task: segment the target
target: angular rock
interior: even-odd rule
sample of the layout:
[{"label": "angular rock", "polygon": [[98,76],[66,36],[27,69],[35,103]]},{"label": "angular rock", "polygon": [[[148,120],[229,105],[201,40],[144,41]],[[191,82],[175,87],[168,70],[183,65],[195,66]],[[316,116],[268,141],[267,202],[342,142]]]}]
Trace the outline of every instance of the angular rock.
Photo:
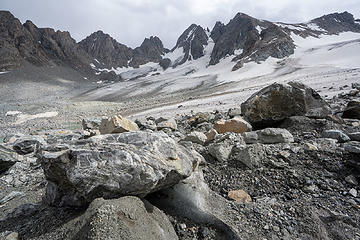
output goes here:
[{"label": "angular rock", "polygon": [[197,169],[190,177],[182,181],[178,184],[171,188],[165,189],[150,196],[149,201],[153,204],[162,208],[167,212],[188,218],[197,223],[209,225],[221,230],[223,233],[224,239],[239,240],[243,238],[240,238],[238,229],[240,229],[239,222],[233,220],[236,219],[236,215],[228,201],[210,189],[205,182],[201,169]]},{"label": "angular rock", "polygon": [[171,223],[165,214],[160,210],[146,201],[132,196],[128,196],[117,199],[105,200],[102,198],[95,199],[89,206],[84,214],[68,222],[54,231],[53,234],[49,233],[42,235],[40,239],[54,239],[54,235],[56,240],[65,239],[75,239],[98,240],[102,239],[113,240],[160,240],[172,239],[177,240],[178,238]]},{"label": "angular rock", "polygon": [[216,137],[218,134],[218,132],[214,129],[210,129],[209,131],[205,133],[205,134],[207,138],[207,142],[213,141]]},{"label": "angular rock", "polygon": [[339,141],[338,142],[342,143],[345,142],[350,141],[350,139],[346,134],[339,130],[326,130],[322,133],[322,137],[327,138],[335,139]]},{"label": "angular rock", "polygon": [[352,132],[354,133],[349,133],[348,135],[351,140],[354,141],[360,141],[360,132]]},{"label": "angular rock", "polygon": [[246,144],[250,144],[257,143],[259,142],[258,135],[256,131],[252,131],[250,132],[246,132],[242,133],[242,136]]},{"label": "angular rock", "polygon": [[239,203],[248,203],[252,201],[251,197],[248,193],[243,190],[234,190],[227,193],[229,198],[234,200]]},{"label": "angular rock", "polygon": [[40,136],[34,135],[32,136],[25,136],[18,139],[14,142],[13,149],[19,154],[23,155],[31,153],[35,151],[35,149],[41,145],[45,145],[46,143],[42,137]]},{"label": "angular rock", "polygon": [[17,153],[6,147],[2,145],[0,145],[0,174],[4,173],[5,172],[18,161],[19,157]]},{"label": "angular rock", "polygon": [[204,133],[200,132],[194,131],[192,132],[184,138],[184,141],[188,141],[199,144],[204,145],[207,140],[207,136]]},{"label": "angular rock", "polygon": [[156,123],[157,125],[157,129],[160,130],[167,128],[173,130],[177,130],[177,124],[174,118],[169,118],[171,119],[161,119],[163,120],[157,119]]},{"label": "angular rock", "polygon": [[228,120],[221,120],[217,121],[214,125],[214,129],[220,134],[228,132],[241,133],[248,131],[251,131],[252,128],[250,124],[240,117],[235,117],[235,118]]},{"label": "angular rock", "polygon": [[139,131],[137,124],[128,119],[121,117],[123,116],[117,115],[119,116],[115,116],[107,118],[103,118],[100,125],[99,129],[101,134],[107,134],[120,133],[132,131]]},{"label": "angular rock", "polygon": [[208,151],[210,155],[220,162],[227,162],[228,159],[231,153],[233,146],[234,145],[229,144],[226,142],[219,142],[217,143],[213,143],[208,146]]},{"label": "angular rock", "polygon": [[352,153],[356,154],[360,154],[360,142],[355,141],[351,141],[344,144],[344,149],[349,152]]},{"label": "angular rock", "polygon": [[279,128],[268,128],[261,130],[257,131],[258,138],[260,142],[266,144],[285,143],[290,143],[294,142],[294,138],[293,136],[288,130]]},{"label": "angular rock", "polygon": [[143,196],[155,191],[172,186],[190,175],[200,161],[201,156],[197,153],[187,149],[178,144],[164,133],[160,132],[126,132],[128,133],[95,136],[87,140],[79,141],[68,147],[53,145],[43,149],[39,152],[39,157],[48,185],[44,200],[51,205],[70,206],[84,206],[99,197],[110,198],[115,198],[128,195]]},{"label": "angular rock", "polygon": [[311,117],[324,118],[332,112],[329,106],[320,96],[316,91],[301,83],[297,82],[290,82],[286,84],[275,83],[262,89],[258,92],[254,94],[241,105],[241,109],[242,113],[252,126],[258,128],[269,127],[290,116],[306,116]]},{"label": "angular rock", "polygon": [[234,146],[230,157],[232,159],[240,162],[246,166],[251,169],[254,169],[260,167],[261,160],[263,159],[265,155],[265,151],[263,146],[260,144],[254,144],[250,145],[238,145]]},{"label": "angular rock", "polygon": [[82,126],[84,130],[98,130],[100,126],[102,119],[100,118],[84,118],[82,121]]},{"label": "angular rock", "polygon": [[342,116],[343,118],[356,119],[360,119],[360,101],[350,101],[347,105],[344,111],[343,112]]}]

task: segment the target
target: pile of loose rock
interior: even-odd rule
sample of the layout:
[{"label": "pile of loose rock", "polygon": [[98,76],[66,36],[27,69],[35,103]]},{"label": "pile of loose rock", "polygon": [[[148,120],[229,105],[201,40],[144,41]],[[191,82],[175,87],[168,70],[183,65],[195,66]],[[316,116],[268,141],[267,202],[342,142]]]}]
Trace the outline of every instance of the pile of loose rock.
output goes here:
[{"label": "pile of loose rock", "polygon": [[8,137],[0,147],[0,182],[2,190],[0,197],[0,236],[7,239],[250,239],[360,239],[360,200],[359,196],[360,164],[360,120],[359,90],[354,94],[355,89],[327,103],[312,89],[300,83],[291,82],[287,84],[272,84],[252,96],[237,109],[231,109],[227,112],[196,113],[169,119],[148,117],[145,121],[137,120],[133,122],[120,116],[83,119],[83,131],[56,130],[25,135],[20,134]]}]

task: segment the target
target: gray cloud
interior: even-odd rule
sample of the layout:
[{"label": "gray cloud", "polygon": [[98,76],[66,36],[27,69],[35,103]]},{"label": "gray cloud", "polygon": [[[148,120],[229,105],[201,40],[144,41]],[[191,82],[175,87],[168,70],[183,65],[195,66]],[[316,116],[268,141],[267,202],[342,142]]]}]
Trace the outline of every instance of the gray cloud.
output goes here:
[{"label": "gray cloud", "polygon": [[309,0],[298,1],[290,0],[265,0],[261,1],[245,0],[129,0],[64,0],[60,1],[54,0],[1,0],[0,9],[10,11],[23,22],[30,18],[38,27],[50,27],[61,30],[67,30],[78,41],[98,30],[108,33],[120,42],[133,47],[140,45],[144,38],[154,35],[159,36],[167,47],[172,48],[180,34],[192,23],[196,23],[211,29],[217,20],[227,23],[239,11],[261,19],[286,22],[304,22],[328,13],[335,12],[349,11],[359,18],[360,6],[357,0],[321,0],[317,1]]}]

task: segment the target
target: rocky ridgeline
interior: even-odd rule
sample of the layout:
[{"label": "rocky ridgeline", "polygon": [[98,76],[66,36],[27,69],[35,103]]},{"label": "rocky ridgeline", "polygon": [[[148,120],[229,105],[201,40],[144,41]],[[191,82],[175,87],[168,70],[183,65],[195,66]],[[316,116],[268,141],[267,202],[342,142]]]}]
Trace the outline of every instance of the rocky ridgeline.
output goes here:
[{"label": "rocky ridgeline", "polygon": [[4,144],[0,144],[0,183],[2,189],[0,199],[0,236],[6,239],[358,239],[360,235],[360,199],[358,195],[360,175],[360,86],[353,83],[353,90],[328,102],[324,100],[312,89],[300,83],[292,82],[286,84],[273,84],[259,91],[236,109],[231,109],[227,112],[196,113],[172,118],[148,118],[143,121],[137,120],[133,122],[120,116],[83,119],[83,131],[56,130],[25,135],[20,134],[7,137]]}]

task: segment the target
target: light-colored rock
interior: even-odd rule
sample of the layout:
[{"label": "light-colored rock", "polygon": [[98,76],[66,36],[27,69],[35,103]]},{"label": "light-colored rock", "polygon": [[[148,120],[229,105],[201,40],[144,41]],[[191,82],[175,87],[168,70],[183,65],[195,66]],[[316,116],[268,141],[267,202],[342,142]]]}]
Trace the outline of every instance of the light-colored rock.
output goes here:
[{"label": "light-colored rock", "polygon": [[304,149],[310,151],[318,151],[318,147],[313,144],[309,143],[305,143],[304,145]]},{"label": "light-colored rock", "polygon": [[285,143],[290,143],[294,142],[294,138],[293,136],[288,130],[280,128],[268,128],[261,130],[257,131],[259,142],[266,144]]},{"label": "light-colored rock", "polygon": [[239,203],[248,203],[252,201],[251,197],[248,193],[243,190],[233,190],[228,192],[228,196],[229,198],[234,200]]},{"label": "light-colored rock", "polygon": [[169,118],[171,119],[163,119],[163,121],[158,121],[156,122],[157,126],[157,129],[160,130],[165,129],[165,128],[173,130],[177,130],[177,124],[174,118]]},{"label": "light-colored rock", "polygon": [[137,124],[128,119],[121,117],[123,116],[117,115],[119,116],[114,116],[102,119],[99,129],[101,134],[107,134],[120,133],[134,131],[139,131]]},{"label": "light-colored rock", "polygon": [[265,151],[263,146],[260,144],[254,144],[250,145],[235,145],[232,150],[232,152],[230,158],[240,162],[249,168],[252,169],[259,167],[260,167],[262,158],[263,159],[265,155]]},{"label": "light-colored rock", "polygon": [[11,233],[4,238],[4,240],[18,240],[19,238],[19,234],[17,232],[13,232]]},{"label": "light-colored rock", "polygon": [[207,140],[207,136],[204,133],[196,131],[193,131],[184,138],[184,141],[188,141],[199,144],[204,145]]},{"label": "light-colored rock", "polygon": [[217,121],[214,125],[214,129],[220,134],[228,132],[241,133],[248,131],[251,131],[252,128],[250,124],[240,117],[235,117],[229,120],[224,120],[224,119]]},{"label": "light-colored rock", "polygon": [[345,142],[350,141],[350,139],[346,134],[339,130],[326,130],[322,133],[322,137],[325,138],[329,138],[339,140],[337,141],[341,143]]},{"label": "light-colored rock", "polygon": [[150,201],[159,206],[167,212],[188,218],[194,221],[194,222],[208,225],[216,227],[224,232],[224,239],[238,240],[242,239],[239,234],[238,230],[239,228],[238,221],[233,220],[238,218],[236,214],[232,209],[230,202],[211,190],[206,184],[201,170],[198,169],[188,178],[171,188],[165,189],[163,190]]},{"label": "light-colored rock", "polygon": [[68,147],[61,145],[50,145],[40,151],[39,158],[48,184],[45,201],[50,204],[55,205],[82,206],[87,204],[97,197],[112,198],[129,195],[143,196],[155,191],[172,186],[190,175],[201,160],[199,154],[185,148],[178,144],[164,133],[160,132],[138,132],[95,136],[87,140],[80,141]]},{"label": "light-colored rock", "polygon": [[357,190],[353,188],[349,190],[349,194],[355,198],[357,197]]},{"label": "light-colored rock", "polygon": [[291,116],[301,116],[318,117],[323,118],[332,113],[329,106],[320,96],[316,91],[301,83],[297,82],[290,82],[286,84],[275,83],[262,89],[258,92],[254,94],[241,105],[241,111],[244,117],[255,127],[271,127],[273,124]]},{"label": "light-colored rock", "polygon": [[210,129],[209,131],[205,133],[205,134],[207,138],[207,142],[210,142],[214,140],[218,134],[218,132],[214,129]]},{"label": "light-colored rock", "polygon": [[208,146],[208,150],[209,154],[213,157],[218,161],[223,162],[227,162],[228,159],[231,153],[233,146],[233,145],[226,142],[216,142],[218,143],[213,143]]},{"label": "light-colored rock", "polygon": [[56,239],[76,239],[99,240],[105,239],[108,240],[163,240],[177,240],[178,238],[171,223],[165,214],[160,210],[148,202],[132,196],[128,196],[117,199],[104,200],[103,198],[97,198],[90,204],[85,213],[61,226],[52,233],[43,234],[40,239],[54,239],[50,236],[62,236]]}]

